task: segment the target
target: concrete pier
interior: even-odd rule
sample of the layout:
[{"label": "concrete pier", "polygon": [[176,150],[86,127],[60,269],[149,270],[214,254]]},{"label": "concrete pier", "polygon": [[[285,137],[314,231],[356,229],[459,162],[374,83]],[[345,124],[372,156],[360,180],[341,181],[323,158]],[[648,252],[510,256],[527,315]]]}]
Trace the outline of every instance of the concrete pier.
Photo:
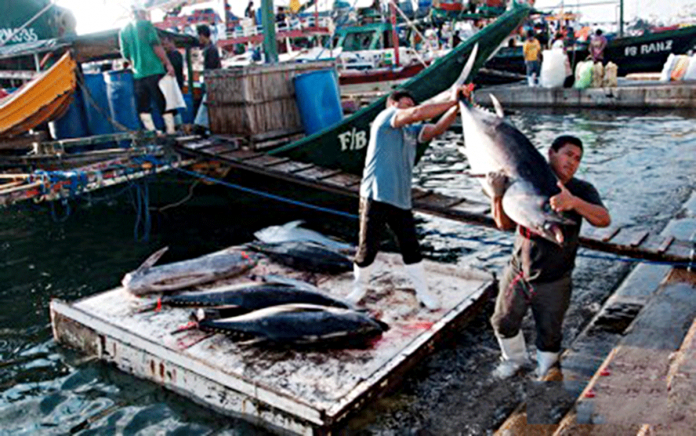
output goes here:
[{"label": "concrete pier", "polygon": [[572,88],[552,88],[530,87],[525,84],[504,85],[484,88],[477,91],[475,99],[477,103],[486,106],[492,105],[489,94],[494,94],[505,108],[518,107],[568,108],[639,109],[651,108],[672,109],[678,108],[689,109],[696,109],[696,82],[666,82],[644,81],[636,82],[620,79],[618,87],[602,88],[590,88],[581,90]]}]

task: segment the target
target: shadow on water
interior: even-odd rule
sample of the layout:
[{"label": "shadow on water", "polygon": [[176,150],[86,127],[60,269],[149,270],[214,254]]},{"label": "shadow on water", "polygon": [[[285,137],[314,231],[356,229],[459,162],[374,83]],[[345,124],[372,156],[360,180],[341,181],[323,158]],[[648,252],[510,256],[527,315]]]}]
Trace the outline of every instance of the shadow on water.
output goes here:
[{"label": "shadow on water", "polygon": [[[81,356],[53,344],[47,307],[51,298],[73,300],[117,286],[125,273],[137,267],[151,253],[164,246],[171,247],[161,263],[185,259],[251,240],[256,229],[304,218],[308,227],[355,243],[357,236],[357,201],[304,191],[276,183],[246,177],[229,180],[256,189],[341,211],[352,216],[330,214],[218,186],[209,186],[182,175],[162,176],[150,185],[151,229],[149,242],[136,242],[136,214],[127,193],[118,198],[75,202],[66,222],[54,223],[47,205],[34,205],[3,211],[0,217],[0,327],[0,434],[64,434],[74,430],[81,434],[148,433],[197,434],[266,434],[263,430],[216,414],[101,363],[80,361]],[[576,133],[586,144],[585,157],[578,176],[592,182],[599,189],[615,223],[659,231],[678,211],[694,187],[696,175],[696,120],[678,113],[575,111],[517,111],[509,117],[544,153],[555,136]],[[405,378],[400,390],[376,402],[348,422],[344,430],[357,433],[405,433],[482,435],[495,428],[522,396],[522,381],[496,383],[488,376],[498,358],[498,348],[487,320],[492,311],[492,301],[481,314]],[[449,263],[464,263],[499,272],[508,260],[512,235],[418,214],[418,226],[424,253],[428,258]],[[618,262],[582,249],[574,275],[574,294],[564,327],[564,346],[568,345],[630,270],[632,263]],[[486,202],[477,180],[465,175],[468,165],[457,149],[463,139],[455,129],[436,141],[414,173],[414,183],[422,188]],[[533,345],[533,325],[528,318],[523,327],[528,343]],[[387,240],[387,249],[396,250],[393,242]]]}]

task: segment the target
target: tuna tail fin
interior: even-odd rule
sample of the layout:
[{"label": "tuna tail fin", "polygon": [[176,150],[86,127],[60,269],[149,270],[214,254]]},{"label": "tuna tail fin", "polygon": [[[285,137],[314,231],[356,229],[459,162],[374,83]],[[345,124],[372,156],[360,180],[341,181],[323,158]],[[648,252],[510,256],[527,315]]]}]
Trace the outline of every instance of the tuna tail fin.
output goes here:
[{"label": "tuna tail fin", "polygon": [[305,221],[303,220],[296,220],[287,223],[282,226],[283,228],[290,229],[299,227],[300,225],[304,224]]},{"label": "tuna tail fin", "polygon": [[502,106],[498,99],[492,94],[489,94],[492,103],[495,109],[496,115],[500,118],[504,118],[504,111]]},{"label": "tuna tail fin", "polygon": [[141,272],[152,267],[168,250],[168,247],[164,247],[148,257],[137,269],[135,272]]}]

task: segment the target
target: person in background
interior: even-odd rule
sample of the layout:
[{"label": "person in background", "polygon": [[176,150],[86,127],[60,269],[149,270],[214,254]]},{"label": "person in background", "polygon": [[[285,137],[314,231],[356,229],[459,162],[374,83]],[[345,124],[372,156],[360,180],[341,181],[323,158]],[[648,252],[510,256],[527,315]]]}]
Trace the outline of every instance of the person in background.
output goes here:
[{"label": "person in background", "polygon": [[[412,94],[406,90],[397,90],[391,93],[387,100],[386,108],[377,116],[372,124],[360,189],[360,218],[359,245],[354,261],[354,279],[352,292],[348,295],[347,300],[357,303],[365,296],[370,278],[370,273],[377,254],[384,226],[388,225],[396,236],[406,271],[414,286],[418,300],[431,311],[439,308],[439,302],[428,288],[412,211],[411,190],[412,173],[415,162],[417,143],[427,142],[446,131],[456,118],[458,107],[457,97],[461,94],[468,98],[471,92],[465,87],[452,88],[448,101],[418,105]],[[436,124],[419,124],[419,122],[444,114]]]},{"label": "person in background", "polygon": [[529,30],[527,34],[527,38],[523,46],[523,51],[526,68],[526,74],[529,86],[534,86],[538,85],[541,63],[541,46],[538,40],[535,38],[533,30]]},{"label": "person in background", "polygon": [[[494,313],[491,322],[502,352],[501,362],[492,374],[502,380],[514,376],[528,361],[525,342],[521,327],[524,316],[531,305],[536,328],[537,376],[542,381],[560,381],[562,377],[559,361],[562,339],[562,323],[570,301],[572,286],[571,277],[579,244],[579,236],[583,218],[596,227],[607,227],[612,220],[595,187],[589,183],[574,177],[583,156],[583,144],[579,138],[563,134],[554,140],[548,152],[548,162],[558,181],[560,193],[550,198],[549,207],[574,223],[563,226],[564,243],[560,245],[550,241],[521,226],[517,225],[512,258],[501,277]],[[497,226],[502,229],[513,229],[516,224],[506,215],[502,205],[502,199],[508,184],[505,174],[491,173],[486,177],[494,193],[491,202],[492,214]]]},{"label": "person in background", "polygon": [[204,71],[208,71],[216,69],[222,68],[221,62],[218,49],[212,41],[210,29],[208,25],[203,24],[197,26],[197,33],[200,45],[201,44],[204,61]]},{"label": "person in background", "polygon": [[180,89],[183,89],[184,81],[183,67],[184,65],[183,59],[183,55],[179,52],[175,45],[173,40],[169,37],[163,37],[162,40],[162,44],[165,50],[167,56],[174,70],[175,76]]},{"label": "person in background", "polygon": [[147,130],[155,131],[151,110],[152,101],[163,116],[167,134],[176,134],[174,116],[170,113],[164,113],[165,107],[165,98],[159,87],[159,80],[166,74],[175,75],[174,69],[165,52],[155,28],[147,19],[146,11],[140,6],[135,5],[132,10],[132,21],[119,31],[120,50],[123,57],[131,63],[133,71],[135,96],[137,109],[142,123]]},{"label": "person in background", "polygon": [[[218,50],[214,43],[212,42],[210,28],[206,25],[199,25],[197,28],[197,32],[200,45],[201,43],[204,62],[204,73],[213,70],[222,68],[221,62]],[[205,130],[209,129],[209,123],[207,105],[207,96],[205,93],[199,107],[194,121],[194,125]],[[204,75],[202,75],[200,80],[203,80]]]},{"label": "person in background", "polygon": [[461,42],[462,41],[460,35],[459,36],[460,31],[458,30],[456,30],[452,38],[452,48],[457,47]]},{"label": "person in background", "polygon": [[[169,60],[174,70],[176,79],[180,90],[183,90],[184,82],[183,65],[184,67],[183,56],[176,47],[171,37],[164,37],[162,40],[162,44]],[[176,125],[182,125],[181,115],[177,109],[171,111],[174,115]]]},{"label": "person in background", "polygon": [[603,35],[602,29],[597,29],[590,42],[590,55],[592,59],[595,63],[599,62],[603,64],[604,62],[604,51],[607,45],[607,39]]},{"label": "person in background", "polygon": [[245,10],[245,17],[250,18],[255,25],[256,23],[256,18],[255,13],[253,0],[250,0]]}]

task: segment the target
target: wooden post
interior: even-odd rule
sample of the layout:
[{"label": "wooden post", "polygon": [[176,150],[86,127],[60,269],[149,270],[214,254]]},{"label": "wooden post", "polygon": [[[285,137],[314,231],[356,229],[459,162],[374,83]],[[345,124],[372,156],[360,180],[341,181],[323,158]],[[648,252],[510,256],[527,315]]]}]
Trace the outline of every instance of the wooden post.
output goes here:
[{"label": "wooden post", "polygon": [[192,63],[191,48],[187,46],[185,50],[186,56],[187,67],[188,79],[188,85],[189,93],[192,98],[193,103],[194,90],[194,86],[193,71]]},{"label": "wooden post", "polygon": [[278,63],[278,55],[276,41],[275,16],[273,10],[273,0],[262,0],[262,22],[264,33],[264,40],[263,44],[265,57],[265,63]]}]

